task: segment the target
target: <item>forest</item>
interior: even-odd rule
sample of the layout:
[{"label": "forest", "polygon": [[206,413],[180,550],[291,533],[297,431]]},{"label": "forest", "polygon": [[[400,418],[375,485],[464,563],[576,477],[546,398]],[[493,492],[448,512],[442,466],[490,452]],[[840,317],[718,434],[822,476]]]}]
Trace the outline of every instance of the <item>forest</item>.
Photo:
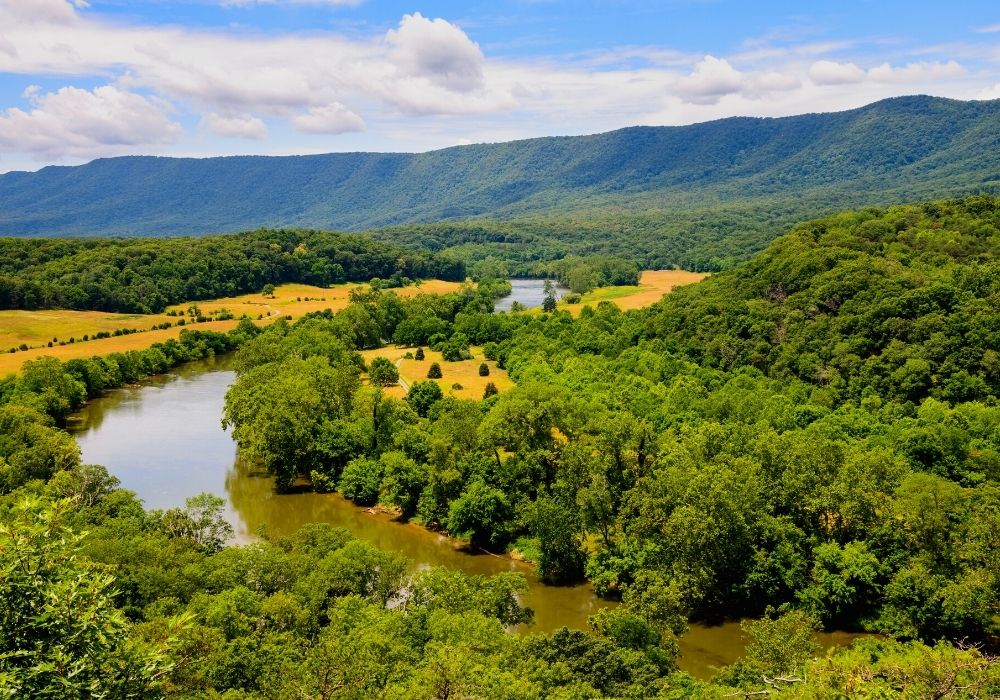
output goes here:
[{"label": "forest", "polygon": [[[676,291],[648,309],[623,312],[608,301],[579,311],[493,313],[489,266],[479,267],[484,288],[404,299],[377,289],[356,292],[348,308],[258,327],[247,320],[227,335],[194,331],[147,351],[69,362],[39,359],[0,384],[0,596],[18,603],[0,615],[0,685],[10,697],[344,698],[855,697],[991,697],[1000,693],[1000,665],[995,657],[1000,594],[1000,199],[979,196],[880,209],[857,210],[798,225],[751,260]],[[80,464],[79,450],[59,425],[90,396],[189,359],[234,349],[237,374],[223,412],[244,455],[274,475],[278,489],[331,490],[493,553],[518,552],[552,585],[586,580],[622,605],[592,617],[590,630],[513,635],[505,628],[532,618],[517,597],[525,582],[518,574],[484,579],[437,568],[411,572],[401,558],[322,524],[246,546],[229,546],[221,500],[202,494],[182,508],[148,512],[101,467]],[[480,345],[517,383],[508,391],[471,401],[447,397],[433,381],[413,383],[402,400],[387,396],[375,364],[358,353],[392,342],[454,352]],[[691,621],[746,618],[747,656],[704,682],[677,671],[677,640]],[[809,635],[818,628],[863,630],[877,635],[823,656]],[[607,261],[590,269],[625,274],[629,266]]]},{"label": "forest", "polygon": [[0,309],[66,308],[134,313],[159,313],[168,305],[260,291],[264,285],[297,282],[323,286],[344,282],[368,282],[374,278],[437,278],[459,282],[466,279],[465,265],[459,259],[400,247],[355,236],[296,229],[264,229],[237,234],[196,238],[155,239],[95,238],[69,240],[0,238]]}]

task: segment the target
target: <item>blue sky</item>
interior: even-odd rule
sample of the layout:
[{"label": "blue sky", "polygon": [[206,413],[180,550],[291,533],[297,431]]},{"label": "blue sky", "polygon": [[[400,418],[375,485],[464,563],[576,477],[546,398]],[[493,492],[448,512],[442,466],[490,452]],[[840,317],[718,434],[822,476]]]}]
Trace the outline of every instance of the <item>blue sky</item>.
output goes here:
[{"label": "blue sky", "polygon": [[773,116],[850,108],[893,95],[924,93],[963,99],[1000,99],[1000,5],[994,2],[761,2],[714,0],[522,0],[518,2],[409,2],[361,0],[0,0],[0,171],[84,162],[96,157],[138,153],[200,156],[248,153],[277,154],[356,150],[409,151],[544,135],[592,133],[637,124],[683,124],[734,115]]}]

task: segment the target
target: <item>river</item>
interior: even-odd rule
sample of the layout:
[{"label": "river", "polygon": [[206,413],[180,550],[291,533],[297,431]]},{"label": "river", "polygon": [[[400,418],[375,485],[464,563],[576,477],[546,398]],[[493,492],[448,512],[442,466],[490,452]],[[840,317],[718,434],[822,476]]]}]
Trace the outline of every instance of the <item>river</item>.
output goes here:
[{"label": "river", "polygon": [[[71,419],[69,428],[79,443],[85,463],[103,464],[150,508],[182,506],[186,498],[205,491],[226,497],[226,516],[233,525],[237,542],[250,542],[262,529],[274,536],[289,534],[305,523],[324,522],[344,528],[382,549],[400,552],[416,566],[442,565],[473,574],[489,575],[505,571],[524,572],[530,587],[521,602],[535,610],[535,622],[527,631],[550,631],[562,626],[585,629],[588,617],[611,603],[597,598],[589,585],[554,587],[541,584],[530,565],[501,556],[468,553],[447,537],[358,507],[336,494],[274,494],[271,480],[240,461],[235,443],[221,425],[224,394],[234,377],[229,356],[189,364],[140,384],[116,390],[92,401]],[[715,667],[737,660],[744,648],[737,622],[711,626],[695,625],[681,640],[681,669],[705,679]],[[826,633],[818,637],[824,647],[845,642],[853,636],[845,633]]]},{"label": "river", "polygon": [[[518,302],[525,308],[531,308],[540,307],[544,300],[544,279],[511,279],[512,293],[495,301],[494,307],[497,312],[510,310],[514,302]],[[570,290],[566,287],[556,284],[557,299]]]}]

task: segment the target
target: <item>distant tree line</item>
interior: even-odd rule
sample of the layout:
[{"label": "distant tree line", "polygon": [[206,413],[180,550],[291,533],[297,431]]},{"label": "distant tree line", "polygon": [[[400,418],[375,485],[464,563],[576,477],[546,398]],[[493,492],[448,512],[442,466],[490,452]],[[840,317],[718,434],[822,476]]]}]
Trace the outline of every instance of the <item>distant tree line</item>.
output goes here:
[{"label": "distant tree line", "polygon": [[65,308],[155,314],[171,304],[261,291],[264,285],[297,282],[323,286],[343,282],[366,282],[376,277],[398,287],[404,279],[435,278],[461,282],[466,276],[465,264],[456,258],[402,248],[363,237],[294,229],[264,229],[245,233],[201,238],[146,239],[0,239],[0,309]]}]

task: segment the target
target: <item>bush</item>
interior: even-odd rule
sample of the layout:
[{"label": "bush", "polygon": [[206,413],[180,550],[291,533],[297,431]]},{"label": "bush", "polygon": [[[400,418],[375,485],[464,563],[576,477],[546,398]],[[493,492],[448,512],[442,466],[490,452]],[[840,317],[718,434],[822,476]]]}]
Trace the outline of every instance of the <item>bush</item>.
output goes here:
[{"label": "bush", "polygon": [[427,375],[427,379],[438,379],[444,377],[439,363],[435,362],[430,365]]},{"label": "bush", "polygon": [[414,356],[414,359],[418,361],[422,361],[425,359],[425,355],[423,347],[418,347]]},{"label": "bush", "polygon": [[483,399],[486,399],[496,395],[499,393],[498,389],[493,382],[488,382],[484,389]]},{"label": "bush", "polygon": [[490,371],[489,367],[486,362],[482,362],[479,367],[479,375],[484,377],[490,375]]}]

